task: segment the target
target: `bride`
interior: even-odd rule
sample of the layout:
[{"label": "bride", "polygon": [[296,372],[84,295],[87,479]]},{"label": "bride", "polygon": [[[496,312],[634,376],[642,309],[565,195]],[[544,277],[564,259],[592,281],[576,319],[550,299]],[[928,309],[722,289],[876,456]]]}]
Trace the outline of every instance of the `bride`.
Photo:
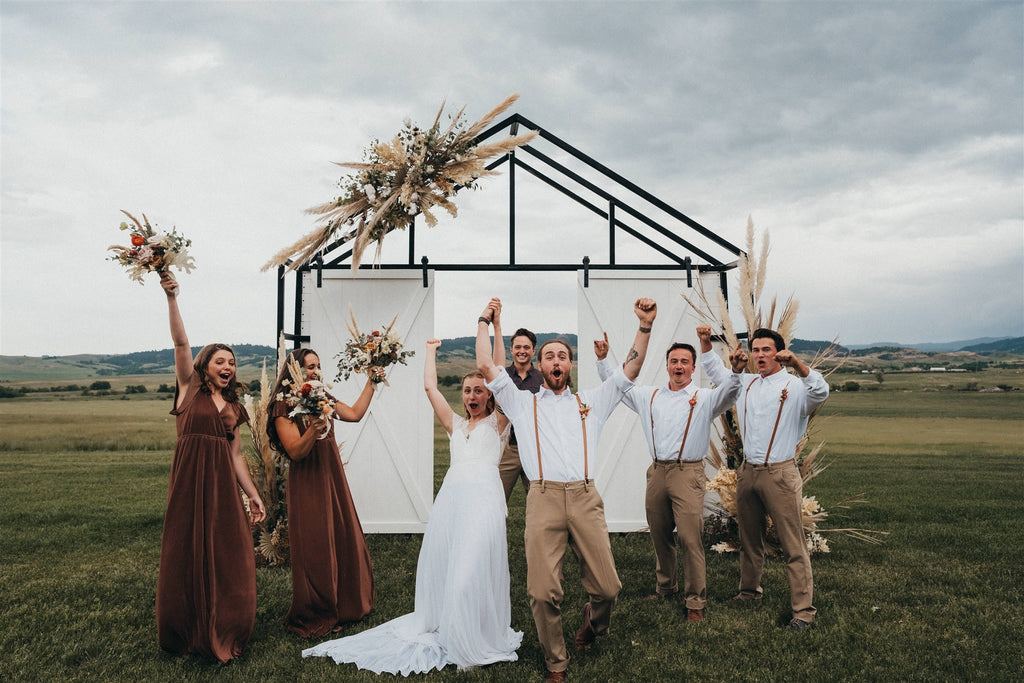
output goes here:
[{"label": "bride", "polygon": [[[349,662],[376,673],[425,673],[454,663],[461,670],[502,661],[515,661],[523,635],[510,627],[510,591],[506,541],[505,500],[497,465],[509,434],[509,420],[495,410],[495,401],[479,372],[468,373],[462,380],[461,395],[466,418],[454,413],[437,386],[436,353],[442,342],[434,339],[427,341],[423,385],[437,417],[450,437],[450,466],[435,500],[418,559],[414,612],[355,635],[325,642],[303,651],[301,655],[331,657],[337,663]],[[495,326],[495,355],[503,355],[500,328]]]}]

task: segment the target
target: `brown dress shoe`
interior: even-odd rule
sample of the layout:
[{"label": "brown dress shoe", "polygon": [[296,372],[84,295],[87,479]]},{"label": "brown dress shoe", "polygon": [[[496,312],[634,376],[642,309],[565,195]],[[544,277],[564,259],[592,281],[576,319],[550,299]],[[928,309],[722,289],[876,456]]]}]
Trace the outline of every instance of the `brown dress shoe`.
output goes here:
[{"label": "brown dress shoe", "polygon": [[574,648],[577,650],[583,650],[588,648],[593,644],[596,639],[596,634],[591,625],[590,614],[591,616],[591,606],[588,600],[583,609],[582,614],[583,620],[574,640]]},{"label": "brown dress shoe", "polygon": [[687,621],[692,623],[696,623],[702,621],[705,615],[705,609],[693,609],[687,608]]},{"label": "brown dress shoe", "polygon": [[565,671],[549,671],[546,673],[545,680],[547,682],[553,682],[564,681],[567,679],[567,675]]}]

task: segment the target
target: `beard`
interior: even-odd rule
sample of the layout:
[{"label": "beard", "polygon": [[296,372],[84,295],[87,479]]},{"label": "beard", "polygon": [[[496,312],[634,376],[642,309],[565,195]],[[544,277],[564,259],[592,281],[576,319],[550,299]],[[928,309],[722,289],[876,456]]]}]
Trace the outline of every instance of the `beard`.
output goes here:
[{"label": "beard", "polygon": [[563,370],[557,376],[550,372],[546,372],[542,373],[545,384],[550,390],[556,393],[560,392],[566,387],[569,380],[569,373]]}]

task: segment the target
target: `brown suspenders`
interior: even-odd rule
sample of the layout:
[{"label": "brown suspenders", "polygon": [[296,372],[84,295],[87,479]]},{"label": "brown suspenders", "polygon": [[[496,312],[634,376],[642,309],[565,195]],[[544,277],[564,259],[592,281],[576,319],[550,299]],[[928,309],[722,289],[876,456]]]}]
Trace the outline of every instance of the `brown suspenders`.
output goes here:
[{"label": "brown suspenders", "polygon": [[[581,400],[577,394],[574,395],[578,404],[580,411],[580,419],[583,439],[584,457],[584,482],[589,481],[588,449],[584,408]],[[533,396],[533,407],[536,445],[538,462],[539,475],[539,479],[543,484],[544,479],[539,436],[539,427],[537,415],[537,397],[535,393]]]},{"label": "brown suspenders", "polygon": [[[764,464],[768,464],[771,451],[780,421],[785,400],[788,398],[788,391],[789,379],[783,388],[780,394],[778,411],[772,433],[766,453]],[[747,396],[754,383],[753,380],[747,387],[744,393],[744,423],[743,430],[745,436],[746,434]]]},{"label": "brown suspenders", "polygon": [[[690,407],[682,441],[677,457],[677,464],[682,462],[681,458],[687,440],[688,434],[692,419],[693,413],[697,403],[696,399],[699,392],[699,388],[694,394],[689,401]],[[654,398],[659,389],[655,389],[651,396],[650,405],[650,423],[653,448],[655,451],[655,460],[657,460],[657,452],[656,441],[654,437],[653,404]]]}]

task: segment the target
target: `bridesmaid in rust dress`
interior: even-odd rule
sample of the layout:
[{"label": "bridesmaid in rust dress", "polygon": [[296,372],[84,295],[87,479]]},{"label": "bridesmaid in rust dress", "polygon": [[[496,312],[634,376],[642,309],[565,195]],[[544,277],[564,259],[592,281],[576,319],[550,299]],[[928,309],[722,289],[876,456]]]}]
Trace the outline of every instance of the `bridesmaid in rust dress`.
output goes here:
[{"label": "bridesmaid in rust dress", "polygon": [[[342,624],[362,619],[373,608],[374,586],[371,560],[341,461],[334,435],[333,420],[289,417],[290,408],[285,401],[275,401],[271,407],[267,430],[272,446],[291,460],[287,482],[288,523],[293,592],[292,604],[286,619],[286,628],[303,637],[318,637],[341,628]],[[353,406],[335,400],[333,418],[356,423],[365,415],[373,394],[373,384],[368,380]],[[296,349],[289,354],[305,372],[307,379],[320,378],[319,356],[310,349]],[[282,382],[289,377],[286,366],[279,375],[273,397],[286,390]]]},{"label": "bridesmaid in rust dress", "polygon": [[[177,303],[178,284],[170,272],[161,273],[161,284],[167,296],[177,382],[174,408],[170,413],[176,416],[177,440],[170,475],[157,587],[156,610],[159,644],[163,649],[183,655],[193,653],[224,663],[243,653],[254,627],[256,608],[256,581],[253,541],[248,522],[265,518],[264,506],[252,482],[240,450],[239,425],[249,419],[238,400],[235,356],[228,345],[209,344],[193,359]],[[239,492],[239,485],[249,498],[249,520]]]}]

